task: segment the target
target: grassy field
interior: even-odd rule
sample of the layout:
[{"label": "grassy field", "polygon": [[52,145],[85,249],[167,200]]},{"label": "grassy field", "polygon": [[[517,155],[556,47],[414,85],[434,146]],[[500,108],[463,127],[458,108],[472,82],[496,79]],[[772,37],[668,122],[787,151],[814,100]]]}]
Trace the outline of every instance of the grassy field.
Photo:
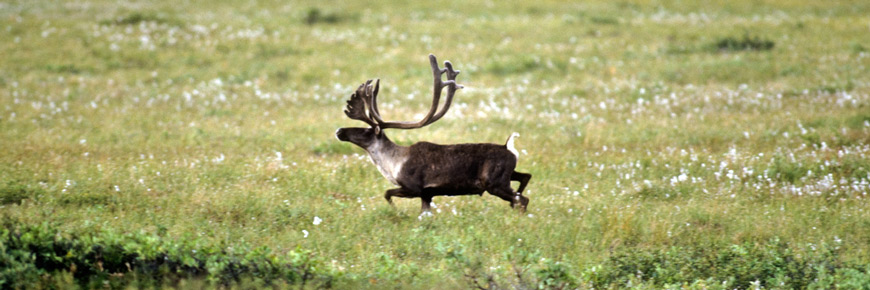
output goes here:
[{"label": "grassy field", "polygon": [[[280,287],[518,289],[539,288],[820,288],[869,289],[870,281],[870,1],[527,1],[347,3],[343,1],[139,1],[128,3],[96,1],[0,1],[0,249],[0,287],[145,287],[156,285],[183,288],[273,285]],[[453,107],[442,120],[421,130],[388,130],[389,136],[402,145],[424,140],[438,143],[499,142],[519,131],[520,171],[531,173],[529,212],[519,214],[495,196],[436,197],[434,217],[419,218],[419,199],[398,199],[393,209],[382,197],[391,186],[360,149],[334,138],[336,128],[364,125],[343,116],[345,101],[365,79],[381,78],[381,114],[388,120],[416,120],[427,110],[432,86],[427,54],[452,61],[465,88],[457,93]]]}]

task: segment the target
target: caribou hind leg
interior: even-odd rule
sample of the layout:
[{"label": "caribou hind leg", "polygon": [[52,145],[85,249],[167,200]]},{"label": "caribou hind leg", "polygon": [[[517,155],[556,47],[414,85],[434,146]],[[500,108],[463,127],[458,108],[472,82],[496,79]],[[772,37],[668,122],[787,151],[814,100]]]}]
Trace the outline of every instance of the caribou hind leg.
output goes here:
[{"label": "caribou hind leg", "polygon": [[525,211],[529,202],[528,198],[522,195],[525,188],[530,180],[532,176],[531,174],[519,172],[514,171],[511,175],[511,179],[509,180],[517,181],[520,183],[519,187],[514,198],[520,203],[519,206],[523,212]]},{"label": "caribou hind leg", "polygon": [[511,175],[510,181],[511,180],[520,182],[520,185],[517,191],[517,194],[521,195],[530,180],[532,176],[531,174],[514,171]]},{"label": "caribou hind leg", "polygon": [[498,186],[487,189],[487,192],[500,198],[510,203],[511,207],[520,209],[525,211],[525,208],[528,203],[528,200],[529,199],[515,193],[509,185],[504,185],[502,186]]}]

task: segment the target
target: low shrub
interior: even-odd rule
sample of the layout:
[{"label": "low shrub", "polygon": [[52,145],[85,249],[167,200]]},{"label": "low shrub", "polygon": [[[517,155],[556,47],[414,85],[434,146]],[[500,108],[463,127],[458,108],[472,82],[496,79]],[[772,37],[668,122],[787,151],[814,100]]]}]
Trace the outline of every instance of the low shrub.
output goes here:
[{"label": "low shrub", "polygon": [[4,185],[0,185],[0,205],[13,204],[20,204],[23,200],[30,199],[34,199],[44,192],[41,188],[36,188],[28,186],[15,182],[9,181]]},{"label": "low shrub", "polygon": [[775,45],[773,41],[756,36],[750,36],[749,34],[745,34],[742,38],[730,37],[721,38],[712,45],[715,51],[764,51],[773,49]]},{"label": "low shrub", "polygon": [[158,286],[165,282],[191,278],[226,285],[236,282],[254,280],[270,285],[276,282],[294,284],[318,283],[327,288],[331,284],[332,276],[310,252],[298,248],[284,253],[277,253],[266,247],[249,248],[246,244],[223,248],[215,246],[197,246],[196,239],[185,239],[175,240],[144,233],[132,233],[122,234],[106,231],[96,233],[65,236],[49,223],[26,225],[6,221],[0,228],[0,288],[29,288],[35,285],[51,285],[62,278],[56,278],[71,274],[75,283],[84,288],[101,287],[105,285],[120,287],[134,283],[141,286]]},{"label": "low shrub", "polygon": [[304,21],[307,25],[313,25],[319,23],[333,24],[338,23],[349,20],[351,17],[346,16],[331,12],[324,12],[317,8],[312,7],[307,10]]},{"label": "low shrub", "polygon": [[824,245],[813,245],[806,251],[798,252],[786,243],[775,238],[765,243],[746,243],[738,245],[706,247],[674,247],[667,249],[640,251],[635,250],[615,253],[599,265],[587,269],[583,275],[584,279],[596,288],[605,288],[636,283],[649,284],[661,287],[672,285],[688,285],[712,281],[731,288],[745,289],[758,286],[765,287],[777,287],[785,289],[832,288],[836,283],[861,284],[870,276],[869,265],[860,265],[844,263],[838,260],[838,248]]},{"label": "low shrub", "polygon": [[100,25],[138,25],[144,22],[151,22],[159,24],[166,24],[179,25],[180,21],[177,20],[161,13],[147,12],[136,11],[126,15],[120,16],[113,19],[108,19],[100,21]]}]

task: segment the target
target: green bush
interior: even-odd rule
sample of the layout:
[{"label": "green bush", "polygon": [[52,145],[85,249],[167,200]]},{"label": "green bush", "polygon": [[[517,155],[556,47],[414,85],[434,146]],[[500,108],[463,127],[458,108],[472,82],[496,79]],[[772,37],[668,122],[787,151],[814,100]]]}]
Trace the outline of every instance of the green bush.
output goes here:
[{"label": "green bush", "polygon": [[23,200],[27,199],[36,198],[39,194],[43,193],[43,190],[39,188],[35,188],[23,185],[16,182],[9,181],[4,186],[0,186],[0,205],[13,204],[20,204]]},{"label": "green bush", "polygon": [[773,49],[775,43],[770,40],[755,36],[750,36],[749,34],[745,34],[742,38],[730,37],[720,39],[713,44],[714,49],[717,51],[764,51]]},{"label": "green bush", "polygon": [[348,20],[348,17],[340,15],[336,13],[327,12],[323,12],[317,8],[309,8],[306,13],[304,22],[309,25],[320,23],[324,23],[333,24]]},{"label": "green bush", "polygon": [[189,238],[177,240],[167,239],[156,235],[106,232],[66,236],[47,223],[36,225],[23,225],[13,222],[6,222],[0,229],[0,288],[27,288],[36,285],[48,285],[59,276],[70,274],[79,286],[90,288],[108,284],[120,287],[129,284],[157,286],[166,281],[177,281],[181,279],[202,278],[212,283],[226,284],[255,279],[268,285],[277,282],[296,284],[315,282],[328,287],[331,283],[332,277],[309,252],[298,248],[286,253],[275,253],[267,247],[250,248],[246,245],[222,248],[215,246],[196,247],[196,239]]},{"label": "green bush", "polygon": [[780,287],[786,289],[804,289],[811,286],[819,286],[823,288],[831,288],[835,282],[859,285],[866,284],[863,279],[868,277],[868,265],[853,265],[838,261],[837,249],[822,245],[814,246],[814,250],[805,251],[798,253],[786,243],[774,238],[766,243],[746,243],[738,245],[711,247],[674,247],[667,249],[643,251],[628,251],[615,253],[601,264],[586,270],[583,277],[596,288],[603,288],[640,282],[661,287],[669,285],[681,285],[685,283],[699,283],[712,280],[729,285],[733,288],[745,289],[759,285],[763,287]]},{"label": "green bush", "polygon": [[169,24],[178,25],[179,21],[166,16],[166,15],[160,13],[148,12],[134,12],[127,15],[117,17],[117,18],[109,20],[104,20],[100,21],[100,24],[105,25],[137,25],[143,22],[165,23]]}]

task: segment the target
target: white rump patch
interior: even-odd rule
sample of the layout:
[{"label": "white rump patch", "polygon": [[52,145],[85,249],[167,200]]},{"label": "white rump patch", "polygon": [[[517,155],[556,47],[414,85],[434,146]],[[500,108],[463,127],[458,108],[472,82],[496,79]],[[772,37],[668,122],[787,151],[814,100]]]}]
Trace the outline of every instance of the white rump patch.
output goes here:
[{"label": "white rump patch", "polygon": [[515,147],[514,143],[515,139],[515,138],[520,136],[518,132],[513,132],[506,142],[506,146],[509,151],[516,156],[517,159],[519,159],[519,153]]}]

